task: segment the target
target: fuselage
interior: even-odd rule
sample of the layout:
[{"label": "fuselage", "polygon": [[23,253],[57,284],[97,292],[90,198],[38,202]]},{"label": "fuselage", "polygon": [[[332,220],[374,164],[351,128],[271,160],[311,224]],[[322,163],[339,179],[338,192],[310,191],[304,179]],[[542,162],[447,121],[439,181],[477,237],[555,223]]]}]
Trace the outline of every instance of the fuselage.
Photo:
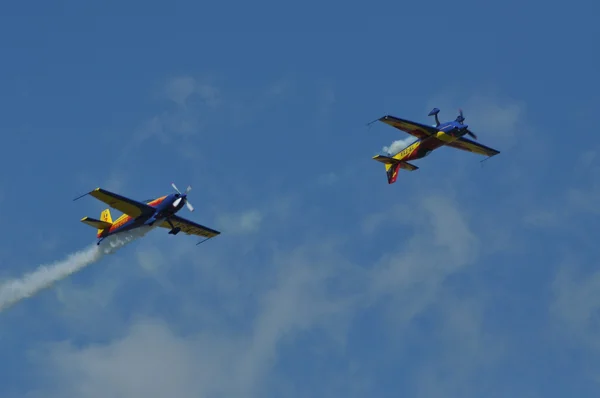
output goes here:
[{"label": "fuselage", "polygon": [[438,132],[434,135],[424,138],[413,143],[393,156],[395,159],[407,161],[419,159],[429,155],[434,150],[458,139],[466,134],[468,126],[457,122],[458,121],[452,121],[441,124],[437,126]]},{"label": "fuselage", "polygon": [[104,238],[110,235],[134,229],[144,225],[152,225],[156,222],[160,222],[177,213],[185,204],[186,195],[176,193],[160,197],[146,203],[155,209],[154,213],[147,214],[134,218],[126,214],[124,214],[114,221],[111,227],[102,231],[96,236],[99,238]]}]

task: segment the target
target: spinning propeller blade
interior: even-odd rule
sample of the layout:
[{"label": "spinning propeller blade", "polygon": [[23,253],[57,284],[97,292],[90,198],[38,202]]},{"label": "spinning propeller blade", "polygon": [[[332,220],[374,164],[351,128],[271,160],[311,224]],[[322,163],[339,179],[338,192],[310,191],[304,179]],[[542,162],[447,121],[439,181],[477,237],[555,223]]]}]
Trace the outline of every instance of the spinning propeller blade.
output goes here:
[{"label": "spinning propeller blade", "polygon": [[183,194],[178,190],[177,186],[173,183],[171,185],[174,189],[179,195],[182,195],[182,200],[184,200],[186,205],[189,210],[193,212],[194,211],[194,207],[189,202],[187,198],[187,194],[191,191],[192,187],[190,186],[188,186],[184,194]]},{"label": "spinning propeller blade", "polygon": [[[456,120],[457,121],[462,124],[465,120],[464,115],[462,109],[459,108],[459,115]],[[471,131],[467,129],[467,134],[473,138],[473,139],[477,140],[477,136]]]},{"label": "spinning propeller blade", "polygon": [[464,118],[462,109],[459,109],[459,115],[456,119],[456,121],[462,124],[464,122],[465,118]]}]

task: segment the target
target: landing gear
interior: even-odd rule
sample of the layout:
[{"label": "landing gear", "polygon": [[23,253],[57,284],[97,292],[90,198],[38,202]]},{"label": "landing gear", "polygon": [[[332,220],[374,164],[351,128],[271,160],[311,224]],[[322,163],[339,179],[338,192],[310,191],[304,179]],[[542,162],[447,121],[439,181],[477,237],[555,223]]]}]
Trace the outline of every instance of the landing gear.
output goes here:
[{"label": "landing gear", "polygon": [[173,223],[168,219],[167,218],[167,222],[171,227],[172,228],[169,232],[169,234],[171,234],[175,235],[181,231],[181,228],[177,227],[175,227]]}]

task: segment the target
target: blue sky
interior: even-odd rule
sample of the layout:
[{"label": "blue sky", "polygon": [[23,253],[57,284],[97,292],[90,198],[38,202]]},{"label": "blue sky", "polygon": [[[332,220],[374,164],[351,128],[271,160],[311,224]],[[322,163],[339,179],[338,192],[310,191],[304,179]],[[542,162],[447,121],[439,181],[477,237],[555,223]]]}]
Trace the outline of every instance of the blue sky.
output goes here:
[{"label": "blue sky", "polygon": [[[1,397],[280,397],[365,397],[534,397],[597,396],[600,377],[600,277],[596,237],[600,184],[599,141],[594,130],[598,105],[597,5],[590,0],[562,4],[451,2],[296,3],[92,2],[38,2],[4,5],[0,19],[0,98],[3,147],[0,199],[5,227],[0,247],[3,278],[15,278],[94,243],[94,231],[78,221],[83,216],[97,217],[105,206],[90,197],[73,203],[71,199],[98,186],[141,200],[171,193],[170,183],[194,188],[189,197],[197,211],[182,215],[224,232],[220,237],[196,248],[194,238],[157,231],[1,314],[0,349],[4,362],[0,376]],[[401,173],[396,184],[387,185],[383,166],[370,157],[407,135],[383,124],[366,128],[366,123],[387,113],[423,122],[434,105],[443,120],[454,119],[459,106],[482,143],[503,152],[481,166],[479,156],[443,148],[417,163],[419,171]]]}]

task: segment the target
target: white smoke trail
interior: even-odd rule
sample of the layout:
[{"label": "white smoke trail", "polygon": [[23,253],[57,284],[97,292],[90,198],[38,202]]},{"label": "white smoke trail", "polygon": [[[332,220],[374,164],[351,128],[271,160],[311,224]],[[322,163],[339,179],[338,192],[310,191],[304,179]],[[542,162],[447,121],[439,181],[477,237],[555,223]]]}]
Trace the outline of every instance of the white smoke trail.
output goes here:
[{"label": "white smoke trail", "polygon": [[417,140],[413,137],[407,137],[407,138],[395,141],[388,147],[383,147],[383,151],[389,155],[394,155],[398,153],[409,145],[416,141]]},{"label": "white smoke trail", "polygon": [[91,264],[100,260],[104,255],[111,254],[132,241],[143,236],[160,224],[157,222],[153,227],[144,226],[131,231],[125,232],[108,237],[99,245],[95,244],[89,248],[69,255],[65,260],[59,261],[49,265],[40,265],[37,270],[27,274],[20,278],[6,282],[0,286],[0,312],[5,309],[24,299],[32,296],[46,288]]}]

